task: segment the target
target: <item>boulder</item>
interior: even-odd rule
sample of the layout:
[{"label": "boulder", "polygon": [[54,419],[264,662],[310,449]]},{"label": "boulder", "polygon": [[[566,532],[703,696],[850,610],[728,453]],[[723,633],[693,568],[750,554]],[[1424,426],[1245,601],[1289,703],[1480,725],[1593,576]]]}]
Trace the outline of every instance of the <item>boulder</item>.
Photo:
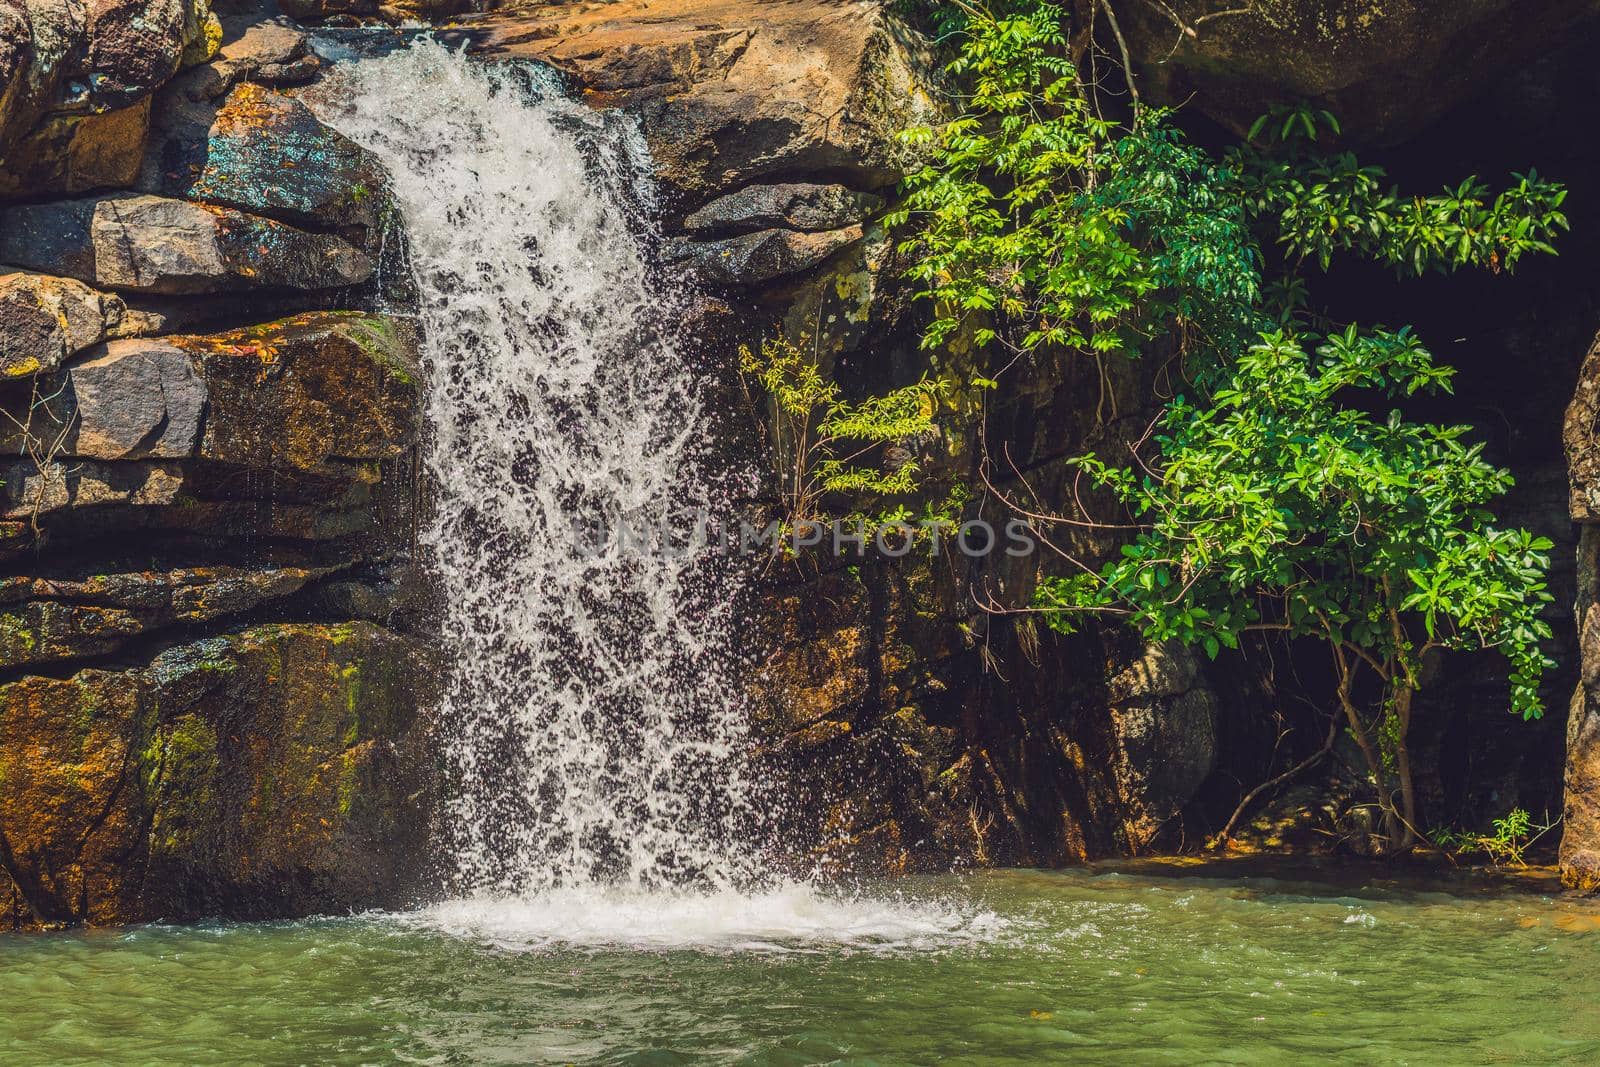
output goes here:
[{"label": "boulder", "polygon": [[856,192],[837,184],[786,183],[774,185],[753,185],[718,198],[687,217],[684,223],[685,231],[697,237],[729,237],[770,229],[783,228],[811,232],[841,229],[863,222],[868,215],[882,207],[884,198],[868,193]]},{"label": "boulder", "polygon": [[99,292],[75,280],[21,272],[0,273],[0,380],[52,371],[75,354],[123,330],[128,309],[119,297]]},{"label": "boulder", "polygon": [[160,342],[119,341],[108,344],[104,353],[74,366],[69,374],[78,421],[66,454],[107,460],[186,457],[195,453],[208,395],[190,356],[178,347]]},{"label": "boulder", "polygon": [[0,260],[35,270],[72,277],[105,288],[131,292],[174,294],[213,293],[257,288],[324,289],[358,284],[371,275],[372,265],[365,255],[339,237],[305,232],[282,223],[230,209],[147,195],[118,194],[95,198],[11,207],[0,212]]},{"label": "boulder", "polygon": [[136,172],[149,113],[149,96],[182,67],[203,61],[216,50],[221,30],[206,0],[95,0],[87,5],[66,0],[16,0],[0,7],[0,197],[79,193],[128,183]]},{"label": "boulder", "polygon": [[426,728],[422,716],[430,686],[427,653],[415,643],[369,623],[269,625],[168,648],[142,666],[120,671],[86,670],[64,679],[31,677],[0,686],[0,863],[27,905],[23,923],[120,923],[216,914],[269,917],[402,904],[421,873],[425,855]]},{"label": "boulder", "polygon": [[260,11],[251,11],[221,15],[222,38],[217,54],[211,61],[183,73],[172,81],[166,95],[177,94],[190,101],[213,101],[221,98],[242,81],[255,80],[273,84],[286,79],[285,83],[314,76],[321,66],[321,61],[309,53],[309,36],[283,20],[263,18]]},{"label": "boulder", "polygon": [[913,157],[893,134],[936,113],[927,85],[932,64],[925,43],[882,4],[863,2],[821,4],[739,0],[621,0],[610,4],[548,5],[461,19],[444,36],[491,58],[534,58],[570,74],[591,102],[601,106],[628,105],[637,109],[662,180],[679,201],[696,203],[762,180],[828,172],[864,191],[889,188],[907,171]]},{"label": "boulder", "polygon": [[209,0],[93,0],[88,6],[87,30],[88,34],[87,67],[93,101],[98,106],[124,105],[151,93],[184,66],[202,62],[214,53],[221,39],[220,25],[210,10]]},{"label": "boulder", "polygon": [[232,90],[220,107],[191,104],[160,120],[137,187],[144,192],[207,202],[312,228],[375,227],[384,209],[386,181],[381,166],[363,149],[320,122],[303,103],[261,85],[243,84]]},{"label": "boulder", "polygon": [[33,130],[20,137],[0,159],[0,198],[46,191],[54,195],[83,193],[131,185],[139,173],[151,111],[151,100],[146,98],[126,107],[102,112],[73,112],[44,116]]},{"label": "boulder", "polygon": [[862,239],[863,228],[856,225],[821,233],[802,233],[791,230],[772,229],[721,240],[699,241],[678,238],[667,241],[663,254],[666,261],[685,265],[703,282],[731,286],[751,286],[801,272],[821,262],[837,251]]},{"label": "boulder", "polygon": [[1597,0],[1280,0],[1219,4],[1209,0],[1165,0],[1116,6],[1146,96],[1177,104],[1194,97],[1195,105],[1240,133],[1273,104],[1310,103],[1335,113],[1347,134],[1361,140],[1399,142],[1447,110],[1493,85],[1498,76],[1559,45],[1577,20],[1600,13]]},{"label": "boulder", "polygon": [[1146,646],[1143,656],[1116,674],[1108,682],[1113,774],[1123,802],[1121,816],[1131,848],[1137,851],[1150,842],[1161,827],[1190,801],[1216,765],[1216,698],[1202,680],[1193,652],[1180,644],[1171,642]]}]

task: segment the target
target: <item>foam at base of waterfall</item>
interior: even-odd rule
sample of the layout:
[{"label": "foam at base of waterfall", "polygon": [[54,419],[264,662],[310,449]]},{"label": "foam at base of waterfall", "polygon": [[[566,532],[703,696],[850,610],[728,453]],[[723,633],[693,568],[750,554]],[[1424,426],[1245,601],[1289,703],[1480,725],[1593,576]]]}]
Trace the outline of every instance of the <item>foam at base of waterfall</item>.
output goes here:
[{"label": "foam at base of waterfall", "polygon": [[404,916],[405,922],[507,951],[538,951],[570,949],[692,950],[777,953],[841,947],[875,952],[930,951],[991,943],[1000,938],[1010,923],[993,912],[889,893],[872,894],[829,891],[805,883],[790,882],[755,892],[678,893],[580,887],[550,891],[530,896],[479,896],[445,902]]}]

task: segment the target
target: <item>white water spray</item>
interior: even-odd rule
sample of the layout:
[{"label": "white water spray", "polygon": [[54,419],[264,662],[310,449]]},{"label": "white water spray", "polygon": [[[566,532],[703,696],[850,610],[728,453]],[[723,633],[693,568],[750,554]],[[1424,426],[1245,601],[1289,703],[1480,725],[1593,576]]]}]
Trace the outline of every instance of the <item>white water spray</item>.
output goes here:
[{"label": "white water spray", "polygon": [[743,708],[730,668],[732,590],[707,559],[675,553],[596,558],[574,537],[575,526],[647,529],[703,501],[705,421],[690,368],[671,335],[674,295],[652,275],[647,247],[654,199],[648,155],[635,123],[621,115],[599,115],[560,96],[555,80],[531,68],[482,65],[425,38],[401,53],[346,64],[319,106],[328,122],[376,154],[388,169],[409,238],[426,340],[428,464],[437,497],[425,541],[444,596],[442,627],[453,657],[441,717],[456,788],[447,812],[462,899],[432,909],[432,922],[501,943],[741,944],[785,937],[922,937],[946,925],[886,903],[852,902],[764,876],[748,845],[754,805],[745,770]]},{"label": "white water spray", "polygon": [[526,894],[600,883],[647,888],[695,883],[725,889],[749,872],[733,841],[745,795],[740,777],[743,714],[723,658],[729,597],[701,560],[682,554],[588,552],[579,530],[646,529],[668,520],[704,486],[697,457],[706,437],[691,374],[669,331],[672,297],[653,280],[641,236],[654,203],[648,157],[636,127],[621,116],[599,114],[563,99],[553,78],[538,69],[478,65],[434,42],[423,40],[404,52],[350,65],[337,92],[346,108],[329,119],[386,163],[406,223],[418,286],[429,382],[427,463],[436,494],[425,542],[443,594],[443,629],[453,658],[442,715],[456,789],[448,813],[463,891]]}]

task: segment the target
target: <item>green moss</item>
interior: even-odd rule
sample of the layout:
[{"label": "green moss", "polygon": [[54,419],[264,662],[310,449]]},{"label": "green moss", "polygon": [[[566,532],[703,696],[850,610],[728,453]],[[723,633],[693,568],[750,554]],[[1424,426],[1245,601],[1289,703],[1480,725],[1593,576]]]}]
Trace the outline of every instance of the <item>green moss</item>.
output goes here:
[{"label": "green moss", "polygon": [[21,616],[13,614],[0,615],[0,653],[9,658],[22,654],[31,653],[37,646],[37,637]]},{"label": "green moss", "polygon": [[358,762],[357,754],[353,751],[347,751],[340,756],[340,771],[337,789],[337,808],[341,817],[348,818],[353,808],[359,785]]},{"label": "green moss", "polygon": [[408,347],[394,320],[383,316],[358,316],[347,320],[343,325],[344,334],[360,347],[364,354],[384,368],[390,377],[408,386],[416,385],[415,370],[405,353]]},{"label": "green moss", "polygon": [[218,739],[215,729],[198,715],[184,715],[170,725],[156,731],[142,753],[142,761],[148,787],[158,792],[149,838],[151,850],[170,854],[185,851],[201,841],[213,820],[212,810],[220,767]]}]

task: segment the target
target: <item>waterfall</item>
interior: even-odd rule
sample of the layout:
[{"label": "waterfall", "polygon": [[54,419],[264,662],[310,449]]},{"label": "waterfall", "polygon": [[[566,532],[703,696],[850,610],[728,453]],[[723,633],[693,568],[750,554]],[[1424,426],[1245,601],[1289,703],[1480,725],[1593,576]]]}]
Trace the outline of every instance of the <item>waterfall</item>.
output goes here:
[{"label": "waterfall", "polygon": [[659,530],[684,513],[719,512],[716,487],[739,477],[707,456],[708,422],[685,349],[674,336],[683,297],[651,267],[655,199],[647,148],[633,120],[594,112],[564,98],[557,79],[535,66],[478,64],[426,37],[383,58],[346,59],[314,103],[324,120],[373,152],[386,165],[407,235],[425,339],[429,474],[434,490],[424,545],[442,595],[440,625],[450,659],[440,717],[453,784],[444,813],[457,897],[397,919],[515,949],[561,945],[736,948],[765,951],[801,941],[919,948],[988,940],[1000,926],[992,913],[956,910],[936,900],[857,894],[771,876],[758,860],[761,798],[745,766],[744,712],[734,671],[736,571],[707,551],[595,552],[595,532]]},{"label": "waterfall", "polygon": [[459,892],[524,897],[579,887],[727,889],[746,881],[755,867],[737,846],[751,806],[742,769],[743,713],[727,655],[733,588],[703,553],[593,551],[612,530],[653,530],[706,499],[706,422],[686,357],[672,332],[681,299],[650,267],[654,196],[648,151],[633,119],[595,112],[564,98],[557,78],[540,67],[475,63],[429,38],[387,56],[343,65],[318,107],[329,123],[374,153],[386,165],[409,240],[425,340],[427,463],[433,494],[424,543],[442,595],[440,620],[450,660],[441,715],[453,786],[445,813]]}]

